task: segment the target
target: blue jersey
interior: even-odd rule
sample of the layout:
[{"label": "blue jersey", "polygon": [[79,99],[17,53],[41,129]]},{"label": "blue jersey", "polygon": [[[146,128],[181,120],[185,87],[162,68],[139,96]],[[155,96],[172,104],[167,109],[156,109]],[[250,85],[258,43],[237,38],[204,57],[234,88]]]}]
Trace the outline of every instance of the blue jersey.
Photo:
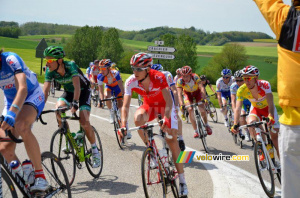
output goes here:
[{"label": "blue jersey", "polygon": [[12,52],[3,52],[1,55],[2,63],[2,67],[0,71],[0,86],[3,91],[4,89],[4,94],[7,99],[12,101],[15,98],[17,91],[15,84],[15,78],[14,76],[19,73],[24,73],[26,76],[27,89],[28,95],[29,95],[34,92],[34,90],[38,88],[39,84],[35,73],[28,69],[23,60],[16,54]]},{"label": "blue jersey", "polygon": [[87,73],[89,76],[91,68],[90,66],[89,66],[86,71],[86,75]]}]

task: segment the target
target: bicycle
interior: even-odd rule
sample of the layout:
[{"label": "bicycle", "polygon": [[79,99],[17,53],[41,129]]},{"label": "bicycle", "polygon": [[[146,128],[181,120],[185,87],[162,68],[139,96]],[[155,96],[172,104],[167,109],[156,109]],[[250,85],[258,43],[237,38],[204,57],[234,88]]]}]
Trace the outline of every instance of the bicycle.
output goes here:
[{"label": "bicycle", "polygon": [[121,128],[121,119],[120,112],[118,108],[117,101],[118,98],[123,98],[123,96],[118,96],[120,97],[113,97],[101,100],[101,102],[103,101],[107,101],[111,100],[112,101],[112,105],[114,117],[113,123],[114,125],[114,129],[116,136],[119,147],[123,150],[126,145],[125,138],[126,137],[122,137],[122,140],[118,134],[118,129]]},{"label": "bicycle", "polygon": [[222,107],[226,107],[227,109],[228,124],[227,128],[229,133],[231,133],[231,128],[233,125],[233,120],[234,122],[233,115],[234,115],[233,112],[231,104],[231,103],[228,99],[227,105],[222,106]]},{"label": "bicycle", "polygon": [[99,178],[102,171],[103,165],[103,151],[101,142],[99,134],[93,126],[92,127],[95,134],[97,147],[101,157],[101,162],[99,168],[92,168],[92,149],[87,146],[88,141],[83,128],[80,125],[80,129],[83,133],[83,137],[79,139],[75,139],[70,131],[69,124],[68,126],[67,120],[79,120],[80,118],[75,114],[72,116],[66,116],[66,111],[69,110],[69,107],[61,107],[51,110],[47,110],[42,112],[39,118],[42,124],[47,125],[42,119],[42,115],[45,114],[54,112],[60,114],[61,118],[62,128],[55,131],[51,139],[50,147],[50,151],[56,154],[58,158],[68,169],[66,171],[68,176],[70,187],[73,183],[75,178],[76,172],[76,168],[81,169],[83,168],[82,163],[85,162],[87,168],[89,173],[95,178]]},{"label": "bicycle", "polygon": [[206,141],[207,132],[206,129],[204,122],[201,115],[200,114],[198,109],[198,105],[203,104],[203,102],[198,102],[200,103],[194,103],[190,105],[184,107],[187,109],[188,107],[192,107],[194,111],[194,113],[197,129],[198,136],[202,141],[202,143],[206,153],[210,152],[209,151]]},{"label": "bicycle", "polygon": [[[242,150],[243,147],[243,143],[242,142],[244,139],[239,135],[231,132],[233,139],[235,144],[239,145]],[[240,115],[240,117],[246,117],[249,115],[247,114],[242,114],[244,115]],[[241,133],[241,129],[240,128],[239,133]]]},{"label": "bicycle", "polygon": [[52,97],[55,97],[55,80],[53,79],[51,80],[50,89],[48,93],[48,97],[51,93]]},{"label": "bicycle", "polygon": [[[30,188],[33,184],[29,186],[25,183],[24,179],[17,174],[13,172],[9,164],[0,152],[0,163],[1,167],[0,172],[0,197],[10,197],[17,198],[18,196],[14,184],[17,186],[23,196],[27,198],[36,197],[67,197],[71,198],[71,192],[69,183],[67,175],[65,170],[62,164],[54,154],[50,152],[42,152],[41,157],[43,170],[50,187],[47,191],[43,192],[41,191],[31,192]],[[10,142],[21,143],[24,141],[21,139],[17,139],[10,131],[6,131],[6,135],[10,138],[0,138],[0,142]]]},{"label": "bicycle", "polygon": [[[172,193],[175,198],[179,198],[178,188],[176,182],[177,177],[178,179],[178,174],[173,161],[169,154],[169,149],[164,137],[171,138],[173,137],[165,133],[160,130],[160,134],[153,133],[153,127],[161,124],[164,122],[160,119],[159,123],[151,124],[145,124],[145,125],[128,129],[127,132],[131,131],[140,130],[144,130],[144,134],[147,132],[148,137],[148,141],[147,146],[142,156],[141,165],[142,178],[143,182],[143,187],[146,198],[153,197],[160,197],[162,193],[164,198],[169,194],[168,187],[172,187],[171,188]],[[154,137],[158,138],[162,141],[163,145],[163,149],[167,149],[167,160],[170,166],[166,167],[162,161],[162,157],[159,153],[155,142]],[[151,190],[151,188],[152,187],[155,189]],[[154,163],[155,167],[152,167]]]},{"label": "bicycle", "polygon": [[215,96],[215,94],[211,94],[213,95],[208,95],[206,98],[206,99],[208,102],[208,104],[205,104],[205,108],[207,113],[211,118],[213,121],[213,122],[217,123],[218,122],[218,118],[216,109],[212,102],[210,101],[210,97],[213,96]]},{"label": "bicycle", "polygon": [[99,98],[98,85],[96,83],[92,83],[94,84],[94,96],[93,94],[91,99],[92,99],[93,106],[94,105],[96,108],[98,106]]},{"label": "bicycle", "polygon": [[[239,127],[241,129],[249,127],[255,127],[256,133],[256,142],[254,148],[255,165],[259,179],[264,191],[269,197],[273,197],[275,193],[275,180],[274,175],[275,173],[280,184],[281,182],[281,172],[280,168],[275,167],[275,165],[274,146],[269,134],[272,129],[270,130],[268,126],[267,127],[267,122],[269,122],[269,118],[264,118],[259,122],[255,122],[251,124],[244,125]],[[261,131],[260,127],[258,126],[263,125],[265,131]],[[262,136],[262,135],[263,133],[266,137],[266,141],[265,142]],[[262,175],[264,171],[268,171],[266,175]],[[265,159],[260,159],[262,158],[261,155]],[[271,183],[268,182],[270,181]]]}]

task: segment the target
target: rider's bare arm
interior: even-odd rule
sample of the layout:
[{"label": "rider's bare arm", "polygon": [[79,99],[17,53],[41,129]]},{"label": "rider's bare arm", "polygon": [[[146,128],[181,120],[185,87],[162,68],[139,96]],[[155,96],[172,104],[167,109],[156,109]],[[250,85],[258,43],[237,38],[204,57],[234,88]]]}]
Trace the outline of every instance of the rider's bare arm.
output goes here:
[{"label": "rider's bare arm", "polygon": [[121,90],[122,95],[124,95],[124,88],[122,79],[118,80],[118,85]]},{"label": "rider's bare arm", "polygon": [[[21,110],[23,104],[24,104],[26,98],[28,93],[27,92],[26,76],[25,73],[19,73],[15,75],[15,84],[17,91],[17,92],[12,104],[16,104]],[[9,110],[12,111],[17,114],[19,110],[11,106]]]},{"label": "rider's bare arm", "polygon": [[50,91],[51,86],[51,82],[44,82],[43,92],[45,97],[45,103],[47,100],[49,91]]},{"label": "rider's bare arm", "polygon": [[74,93],[73,100],[77,100],[77,101],[79,100],[81,91],[80,86],[80,80],[78,76],[76,76],[72,78],[72,80],[74,88]]},{"label": "rider's bare arm", "polygon": [[162,93],[165,101],[166,102],[165,113],[165,117],[169,118],[171,117],[172,105],[173,105],[171,95],[169,91],[169,90],[168,86],[167,88],[162,89]]},{"label": "rider's bare arm", "polygon": [[180,106],[182,106],[184,104],[183,101],[182,96],[181,98],[183,89],[181,87],[177,87],[178,94],[178,98]]},{"label": "rider's bare arm", "polygon": [[236,94],[231,94],[231,100],[232,108],[235,112],[236,104]]},{"label": "rider's bare arm", "polygon": [[177,90],[175,85],[174,85],[170,87],[173,93],[175,102],[175,106],[178,106],[179,104]]},{"label": "rider's bare arm", "polygon": [[268,93],[267,92],[266,97],[268,103],[268,107],[269,115],[271,115],[274,119],[274,109],[275,111],[274,106],[273,94],[272,93]]},{"label": "rider's bare arm", "polygon": [[100,98],[102,101],[104,98],[104,89],[102,84],[100,85],[98,85]]},{"label": "rider's bare arm", "polygon": [[202,83],[200,82],[202,81],[198,82],[198,86],[201,92],[202,97],[200,98],[205,99],[206,99],[206,92],[204,87]]},{"label": "rider's bare arm", "polygon": [[122,126],[126,126],[126,123],[128,119],[129,110],[130,106],[131,97],[130,95],[126,95],[124,96],[123,105],[121,111],[121,120]]},{"label": "rider's bare arm", "polygon": [[236,107],[234,111],[234,125],[237,125],[239,123],[241,111],[243,103],[243,101],[238,101],[240,100],[236,101]]},{"label": "rider's bare arm", "polygon": [[222,103],[221,92],[217,92],[218,103],[219,103],[220,108],[222,108]]}]

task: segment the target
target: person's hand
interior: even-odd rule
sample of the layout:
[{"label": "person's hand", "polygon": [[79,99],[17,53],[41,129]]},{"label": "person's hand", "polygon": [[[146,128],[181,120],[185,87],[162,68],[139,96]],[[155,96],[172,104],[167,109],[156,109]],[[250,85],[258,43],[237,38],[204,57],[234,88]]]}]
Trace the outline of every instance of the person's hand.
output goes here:
[{"label": "person's hand", "polygon": [[99,100],[98,107],[99,108],[103,108],[104,106],[104,104],[102,100]]},{"label": "person's hand", "polygon": [[6,115],[4,116],[4,120],[1,125],[1,127],[4,131],[7,130],[12,130],[15,123],[16,114],[12,111],[8,111]]},{"label": "person's hand", "polygon": [[71,113],[73,114],[78,110],[79,106],[79,101],[73,100],[72,104]]},{"label": "person's hand", "polygon": [[180,109],[184,111],[185,109],[185,105],[181,105]]},{"label": "person's hand", "polygon": [[168,133],[170,131],[171,127],[171,118],[167,118],[165,115],[163,119],[164,121],[161,127],[161,130]]},{"label": "person's hand", "polygon": [[120,140],[125,136],[127,135],[127,128],[125,126],[121,126],[123,127],[119,128],[117,133],[119,137]]},{"label": "person's hand", "polygon": [[269,118],[269,122],[266,124],[269,126],[271,126],[275,124],[275,120],[274,120],[273,116],[269,115],[268,118]]},{"label": "person's hand", "polygon": [[231,131],[232,133],[237,134],[239,130],[239,124],[236,124],[231,127]]}]

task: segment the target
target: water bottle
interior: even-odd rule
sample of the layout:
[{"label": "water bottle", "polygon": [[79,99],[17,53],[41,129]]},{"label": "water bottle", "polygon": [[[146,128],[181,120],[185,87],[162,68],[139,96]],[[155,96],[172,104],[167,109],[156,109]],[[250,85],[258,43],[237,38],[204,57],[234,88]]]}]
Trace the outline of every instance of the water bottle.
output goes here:
[{"label": "water bottle", "polygon": [[22,166],[24,177],[23,177],[26,184],[33,184],[35,179],[35,174],[32,162],[31,161],[26,159],[26,160],[22,162]]},{"label": "water bottle", "polygon": [[270,145],[272,144],[267,144],[267,149],[271,158],[274,158],[274,150],[272,146]]},{"label": "water bottle", "polygon": [[80,130],[76,133],[71,133],[72,136],[76,141],[78,145],[78,146],[82,146],[83,135],[83,131]]},{"label": "water bottle", "polygon": [[159,154],[161,158],[162,162],[163,163],[165,168],[169,167],[168,159],[167,150],[164,148],[159,150]]},{"label": "water bottle", "polygon": [[11,167],[13,172],[16,174],[18,174],[22,179],[24,174],[22,168],[18,160],[14,160],[10,162],[10,167]]}]

